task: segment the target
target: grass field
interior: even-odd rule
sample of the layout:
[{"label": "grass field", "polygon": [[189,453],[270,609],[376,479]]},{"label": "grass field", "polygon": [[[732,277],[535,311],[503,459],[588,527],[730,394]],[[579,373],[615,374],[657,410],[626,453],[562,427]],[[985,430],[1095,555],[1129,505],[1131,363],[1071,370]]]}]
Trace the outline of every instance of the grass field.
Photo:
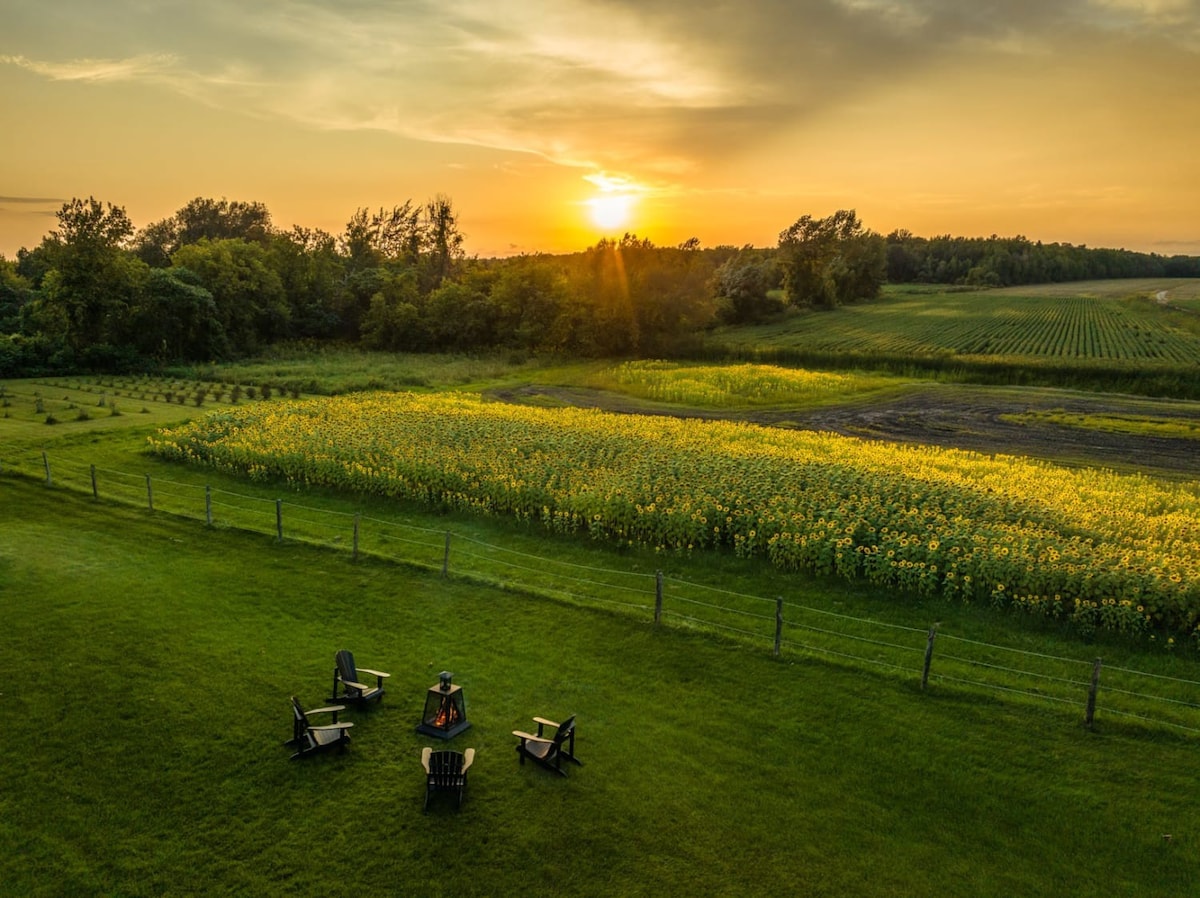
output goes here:
[{"label": "grass field", "polygon": [[491,382],[545,366],[520,356],[482,355],[435,355],[411,353],[367,352],[337,348],[316,348],[302,346],[279,349],[264,357],[244,362],[232,362],[181,370],[180,375],[229,383],[268,383],[280,389],[335,394],[367,390],[408,390],[430,388],[469,388],[471,384],[484,381]]},{"label": "grass field", "polygon": [[[1101,715],[1094,732],[1079,726],[1079,711],[941,683],[922,694],[915,679],[786,652],[782,658],[686,625],[654,627],[645,616],[611,613],[489,585],[287,541],[115,505],[35,482],[44,449],[86,478],[88,464],[131,474],[135,493],[144,472],[203,493],[204,482],[268,501],[279,488],[181,468],[141,454],[148,434],[230,402],[116,396],[120,413],[46,425],[24,383],[8,382],[9,417],[0,419],[0,595],[7,617],[0,643],[7,685],[0,688],[5,788],[0,793],[0,895],[320,894],[503,895],[514,894],[659,895],[1181,895],[1200,877],[1200,813],[1192,800],[1195,736]],[[301,500],[344,517],[355,510],[473,536],[591,568],[664,565],[672,575],[895,624],[924,627],[936,619],[968,644],[1002,642],[1029,655],[1104,655],[1107,663],[1152,670],[1184,692],[1197,677],[1192,657],[1100,638],[1091,646],[995,612],[760,570],[749,560],[717,555],[663,560],[466,516],[419,515],[406,508],[310,489]],[[288,762],[289,694],[313,707],[327,698],[334,650],[351,647],[361,664],[393,673],[382,708],[358,715],[347,755]],[[464,687],[472,728],[451,744],[479,750],[462,812],[439,806],[424,816],[418,721],[424,694],[444,668]],[[531,716],[579,714],[579,767],[565,781],[517,762],[511,730],[528,728]],[[93,384],[36,384],[46,400],[102,410]],[[519,383],[521,364],[474,369],[468,383]],[[444,359],[416,373],[429,390],[466,376]],[[322,359],[313,370],[327,374],[371,362]],[[552,383],[572,382],[579,369],[543,371]],[[251,365],[230,381],[272,382]]]},{"label": "grass field", "polygon": [[1200,280],[1110,281],[973,291],[907,285],[890,289],[877,301],[846,306],[833,311],[796,313],[771,324],[718,330],[709,337],[708,356],[786,363],[866,367],[994,382],[1041,383],[1196,398],[1200,387],[1195,374],[1200,364],[1200,320],[1188,310],[1200,291]]},{"label": "grass field", "polygon": [[1021,358],[1054,362],[1154,363],[1166,366],[1200,363],[1200,336],[1174,327],[1152,300],[1155,289],[1192,293],[1191,281],[1172,286],[1169,282],[1133,282],[1122,285],[1119,296],[1111,292],[1113,282],[971,292],[892,292],[876,302],[847,306],[833,312],[793,316],[780,323],[719,333],[714,339],[732,345],[766,345],[780,348],[801,347],[822,351],[857,354],[877,352],[889,355]]},{"label": "grass field", "polygon": [[[820,663],[780,661],[712,639],[365,560],[115,507],[0,476],[0,577],[7,622],[0,639],[7,674],[0,714],[5,789],[0,795],[0,892],[13,895],[312,894],[506,895],[520,893],[600,895],[948,895],[1179,896],[1200,877],[1200,813],[1192,800],[1195,740],[1120,728],[1089,732],[1053,713],[908,685]],[[382,707],[356,715],[348,754],[289,763],[287,696],[296,693],[307,706],[324,703],[335,649],[393,674]],[[439,806],[424,816],[419,750],[432,741],[414,733],[424,696],[443,668],[464,688],[471,728],[451,744],[479,750],[462,811]],[[532,714],[579,716],[579,767],[565,780],[516,761],[510,730],[528,727]]]}]

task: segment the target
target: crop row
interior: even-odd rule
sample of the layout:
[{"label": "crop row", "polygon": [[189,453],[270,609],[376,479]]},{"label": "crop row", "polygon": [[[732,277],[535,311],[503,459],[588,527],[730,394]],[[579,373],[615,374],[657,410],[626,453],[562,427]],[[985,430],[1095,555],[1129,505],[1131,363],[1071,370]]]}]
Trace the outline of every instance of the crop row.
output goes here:
[{"label": "crop row", "polygon": [[869,352],[924,356],[949,354],[1115,363],[1200,364],[1200,342],[1144,309],[1109,298],[1087,296],[1039,297],[1005,296],[993,294],[953,294],[927,298],[911,297],[845,308],[832,315],[815,315],[788,321],[789,332],[774,339],[778,345],[844,353]]},{"label": "crop row", "polygon": [[1163,628],[1200,637],[1200,499],[1193,484],[1175,485],[1102,471],[1067,469],[1021,458],[864,441],[828,434],[777,430],[741,424],[620,415],[580,409],[543,409],[492,403],[467,395],[362,394],[311,401],[262,404],[218,412],[150,439],[152,452],[258,478],[332,486],[537,523],[554,530],[587,532],[596,538],[672,552],[726,547],[743,556],[763,556],[782,568],[863,579],[898,590],[966,602],[985,602],[1073,620],[1083,626],[1128,631]]}]

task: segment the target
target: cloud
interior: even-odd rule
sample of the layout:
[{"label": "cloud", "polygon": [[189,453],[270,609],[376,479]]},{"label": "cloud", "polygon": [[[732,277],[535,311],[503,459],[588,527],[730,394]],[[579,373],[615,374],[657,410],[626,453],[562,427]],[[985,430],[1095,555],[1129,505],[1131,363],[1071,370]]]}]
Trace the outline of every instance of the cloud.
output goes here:
[{"label": "cloud", "polygon": [[[147,82],[215,107],[257,117],[274,117],[325,130],[379,130],[425,141],[470,144],[527,153],[590,171],[639,172],[639,178],[669,178],[720,165],[772,135],[787,132],[878,88],[920,74],[950,57],[1055,53],[1060,46],[1076,47],[1093,35],[1123,35],[1129,30],[1170,40],[1177,53],[1200,47],[1200,11],[1195,0],[996,0],[981,4],[942,0],[577,0],[410,0],[401,4],[364,0],[211,0],[203,4],[148,5],[138,0],[111,0],[103,6],[81,0],[66,0],[54,26],[68,31],[55,46],[70,46],[85,34],[109,54],[62,59],[49,52],[0,56],[1,61],[58,81]],[[26,10],[17,30],[33,47],[48,28]]]},{"label": "cloud", "polygon": [[0,196],[0,215],[11,218],[44,217],[55,217],[65,200],[59,198],[43,197],[11,196]]},{"label": "cloud", "polygon": [[14,65],[56,81],[127,81],[168,70],[175,60],[169,54],[149,54],[125,59],[79,59],[57,62],[33,60],[22,56],[0,55],[0,63]]}]

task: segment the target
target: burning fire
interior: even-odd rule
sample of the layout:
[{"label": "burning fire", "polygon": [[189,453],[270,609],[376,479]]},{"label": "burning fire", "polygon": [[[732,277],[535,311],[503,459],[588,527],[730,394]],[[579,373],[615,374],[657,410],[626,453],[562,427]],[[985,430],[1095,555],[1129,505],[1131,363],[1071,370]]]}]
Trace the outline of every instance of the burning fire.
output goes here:
[{"label": "burning fire", "polygon": [[447,728],[460,720],[461,715],[458,709],[452,701],[448,699],[444,699],[441,703],[439,710],[433,720],[433,725],[442,728]]}]

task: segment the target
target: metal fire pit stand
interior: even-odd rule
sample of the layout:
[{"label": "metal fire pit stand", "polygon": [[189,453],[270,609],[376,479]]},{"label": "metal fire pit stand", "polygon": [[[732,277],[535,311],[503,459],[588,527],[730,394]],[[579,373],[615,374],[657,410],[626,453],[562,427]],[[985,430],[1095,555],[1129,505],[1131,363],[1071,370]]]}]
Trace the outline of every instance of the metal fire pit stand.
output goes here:
[{"label": "metal fire pit stand", "polygon": [[444,671],[440,674],[439,683],[429,688],[426,697],[422,722],[416,729],[418,733],[445,740],[450,739],[469,728],[470,724],[466,717],[465,700],[460,686],[451,684],[452,674]]}]

